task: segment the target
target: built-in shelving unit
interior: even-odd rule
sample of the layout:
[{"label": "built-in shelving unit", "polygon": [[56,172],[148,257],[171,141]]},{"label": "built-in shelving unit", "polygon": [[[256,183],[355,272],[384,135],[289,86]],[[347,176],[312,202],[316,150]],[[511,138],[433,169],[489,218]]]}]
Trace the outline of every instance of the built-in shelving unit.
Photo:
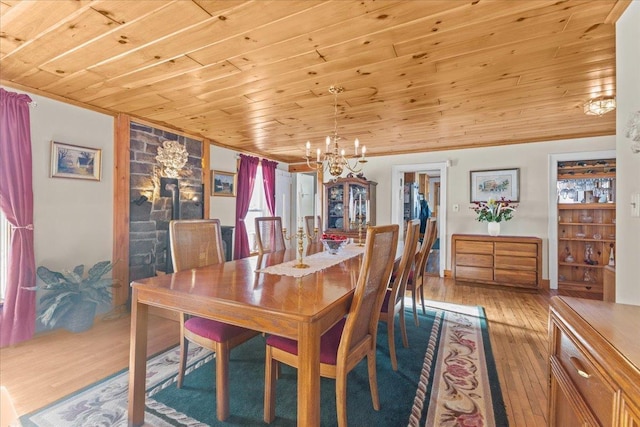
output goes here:
[{"label": "built-in shelving unit", "polygon": [[558,164],[558,290],[589,292],[601,298],[603,291],[604,266],[615,262],[615,174],[616,164],[615,159],[601,159],[597,160],[564,162]]}]

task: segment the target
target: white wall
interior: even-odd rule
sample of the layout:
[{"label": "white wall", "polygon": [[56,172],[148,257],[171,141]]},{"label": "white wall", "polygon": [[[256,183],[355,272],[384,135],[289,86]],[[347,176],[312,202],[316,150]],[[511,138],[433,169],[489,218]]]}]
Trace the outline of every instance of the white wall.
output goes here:
[{"label": "white wall", "polygon": [[630,147],[630,140],[624,137],[624,128],[631,112],[640,110],[640,1],[632,1],[616,25],[617,111],[617,169],[616,244],[616,302],[640,305],[640,218],[631,217],[629,202],[631,194],[640,192],[640,153],[632,154]]},{"label": "white wall", "polygon": [[[80,263],[88,267],[101,260],[112,260],[113,232],[113,180],[114,158],[113,152],[114,122],[112,117],[36,95],[27,93],[38,105],[30,108],[33,166],[34,219],[35,261],[37,266],[43,265],[53,270],[71,269]],[[100,181],[62,178],[50,178],[51,140],[74,145],[85,146],[102,150],[102,176]],[[3,87],[7,91],[26,93],[9,87]]]},{"label": "white wall", "polygon": [[[601,137],[503,146],[486,148],[445,151],[370,158],[364,170],[367,179],[378,182],[376,216],[378,224],[391,223],[391,166],[451,161],[451,166],[448,170],[447,194],[446,201],[447,229],[444,238],[450,240],[452,233],[486,234],[487,223],[477,222],[470,203],[469,172],[475,170],[510,168],[520,168],[520,198],[519,207],[513,220],[501,224],[501,235],[536,236],[543,240],[543,277],[548,279],[548,222],[549,154],[606,150],[615,148],[615,137]],[[446,268],[450,270],[450,254],[447,250],[446,257]],[[459,207],[459,212],[454,212],[453,207],[456,203]]]},{"label": "white wall", "polygon": [[[209,218],[219,218],[222,225],[235,227],[236,198],[237,197],[210,196],[210,211]],[[238,152],[224,148],[218,147],[212,145],[210,152],[210,169],[219,171],[237,173],[237,160]]]}]

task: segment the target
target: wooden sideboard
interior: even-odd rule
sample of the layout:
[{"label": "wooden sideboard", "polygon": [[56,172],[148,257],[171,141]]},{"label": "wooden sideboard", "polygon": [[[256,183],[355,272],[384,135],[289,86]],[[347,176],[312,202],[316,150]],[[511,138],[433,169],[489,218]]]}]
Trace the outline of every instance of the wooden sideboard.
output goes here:
[{"label": "wooden sideboard", "polygon": [[539,289],[542,279],[542,240],[535,237],[474,235],[468,234],[453,234],[452,239],[452,275],[456,281],[515,287],[535,290]]},{"label": "wooden sideboard", "polygon": [[566,427],[583,426],[640,427],[640,343],[638,332],[638,322],[640,318],[640,306],[629,305],[575,298],[555,296],[551,299],[549,321],[549,426]]},{"label": "wooden sideboard", "polygon": [[616,298],[616,292],[615,285],[616,287],[615,270],[615,266],[610,266],[608,265],[604,267],[603,274],[603,301],[615,302]]}]

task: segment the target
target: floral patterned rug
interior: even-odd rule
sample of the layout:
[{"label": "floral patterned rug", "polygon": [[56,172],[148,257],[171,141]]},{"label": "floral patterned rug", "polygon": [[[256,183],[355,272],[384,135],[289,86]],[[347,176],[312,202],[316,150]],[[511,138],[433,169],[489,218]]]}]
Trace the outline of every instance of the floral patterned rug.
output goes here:
[{"label": "floral patterned rug", "polygon": [[[399,371],[391,371],[385,324],[380,324],[378,335],[377,371],[381,410],[373,411],[371,404],[366,363],[361,363],[349,374],[347,408],[350,424],[357,426],[508,426],[507,419],[490,345],[483,307],[457,305],[430,301],[427,316],[420,316],[420,327],[415,327],[411,313],[407,312],[408,349],[402,346],[396,321],[396,347],[399,364]],[[179,349],[175,348],[149,359],[147,370],[147,389],[145,425],[158,427],[175,426],[262,425],[264,362],[264,338],[259,336],[232,351],[230,367],[230,416],[226,423],[218,422],[215,415],[215,379],[211,353],[196,346],[190,352],[188,368],[183,389],[175,387]],[[128,374],[125,370],[42,409],[21,417],[23,427],[108,426],[127,426]],[[271,426],[296,426],[296,371],[284,366],[277,387],[276,419]],[[335,381],[323,378],[321,386],[321,425],[336,425],[335,404]]]}]

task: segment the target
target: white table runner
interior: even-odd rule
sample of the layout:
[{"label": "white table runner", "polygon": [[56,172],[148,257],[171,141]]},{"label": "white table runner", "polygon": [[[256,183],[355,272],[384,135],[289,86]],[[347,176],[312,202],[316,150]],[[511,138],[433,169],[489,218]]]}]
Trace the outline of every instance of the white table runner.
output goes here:
[{"label": "white table runner", "polygon": [[296,268],[293,266],[299,263],[298,259],[256,270],[256,272],[262,273],[291,276],[294,277],[302,277],[327,268],[364,253],[364,246],[361,247],[351,243],[346,245],[338,254],[331,254],[326,251],[313,254],[303,258],[303,263],[310,266],[307,268]]}]

